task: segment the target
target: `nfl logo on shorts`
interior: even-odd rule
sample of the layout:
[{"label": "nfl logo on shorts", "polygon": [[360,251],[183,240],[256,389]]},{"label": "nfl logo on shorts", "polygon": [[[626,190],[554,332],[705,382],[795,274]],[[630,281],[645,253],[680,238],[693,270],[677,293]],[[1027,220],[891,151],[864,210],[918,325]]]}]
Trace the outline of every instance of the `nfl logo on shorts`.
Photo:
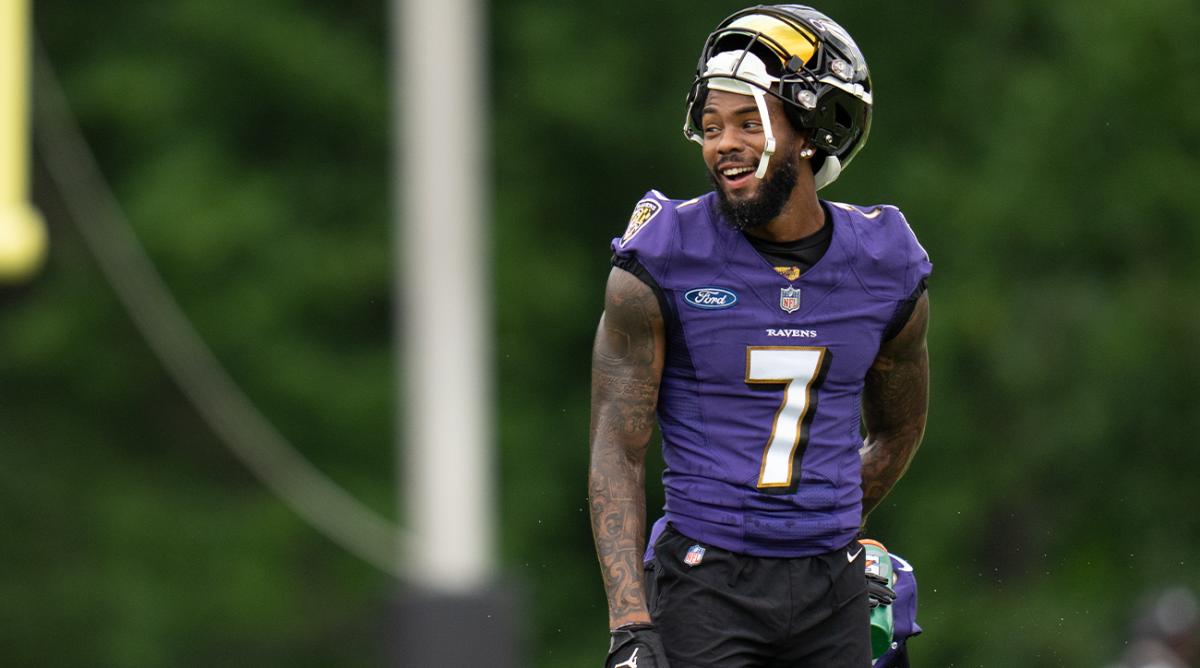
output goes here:
[{"label": "nfl logo on shorts", "polygon": [[701,563],[707,549],[698,544],[697,544],[690,547],[684,559],[685,564],[691,567],[697,566]]},{"label": "nfl logo on shorts", "polygon": [[780,301],[780,308],[788,313],[792,313],[796,311],[800,308],[800,297],[801,291],[797,288],[788,287],[786,288],[781,288]]}]

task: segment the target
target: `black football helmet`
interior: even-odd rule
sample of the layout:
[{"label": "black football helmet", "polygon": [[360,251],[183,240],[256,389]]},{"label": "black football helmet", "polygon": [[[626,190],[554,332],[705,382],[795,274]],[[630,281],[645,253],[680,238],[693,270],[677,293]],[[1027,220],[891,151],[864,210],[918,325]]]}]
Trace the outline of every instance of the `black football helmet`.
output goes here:
[{"label": "black football helmet", "polygon": [[811,132],[810,144],[818,151],[812,160],[818,190],[834,181],[866,142],[872,119],[872,86],[865,58],[849,34],[825,14],[804,5],[789,4],[751,7],[737,12],[722,21],[706,40],[697,65],[695,77],[686,100],[685,137],[703,144],[700,121],[703,103],[710,88],[755,96],[763,119],[767,142],[758,174],[761,179],[775,144],[761,95],[770,95],[782,101],[792,126]]}]

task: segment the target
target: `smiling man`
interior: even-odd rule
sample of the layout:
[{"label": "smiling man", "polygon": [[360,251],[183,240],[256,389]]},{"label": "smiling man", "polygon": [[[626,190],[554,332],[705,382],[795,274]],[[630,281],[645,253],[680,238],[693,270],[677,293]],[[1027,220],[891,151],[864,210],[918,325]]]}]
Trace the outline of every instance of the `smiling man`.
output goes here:
[{"label": "smiling man", "polygon": [[[687,101],[685,135],[700,144],[714,191],[682,202],[652,190],[637,204],[625,233],[613,241],[614,258],[593,353],[590,491],[592,525],[608,600],[611,643],[606,666],[742,668],[870,666],[869,601],[861,546],[856,539],[865,518],[907,469],[924,433],[928,392],[928,258],[901,213],[893,206],[857,206],[821,200],[816,192],[836,179],[866,142],[872,111],[871,83],[864,57],[846,31],[820,12],[798,4],[748,8],[725,19],[705,42]],[[643,460],[656,418],[663,438],[665,509],[647,536]]]}]

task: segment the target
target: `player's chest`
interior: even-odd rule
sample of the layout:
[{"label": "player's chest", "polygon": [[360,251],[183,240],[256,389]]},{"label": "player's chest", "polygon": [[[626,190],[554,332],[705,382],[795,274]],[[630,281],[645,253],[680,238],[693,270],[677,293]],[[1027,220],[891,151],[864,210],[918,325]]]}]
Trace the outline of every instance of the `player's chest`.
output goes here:
[{"label": "player's chest", "polygon": [[769,368],[756,371],[756,359],[773,361],[795,359],[804,364],[812,354],[803,351],[819,351],[831,382],[856,384],[863,378],[878,352],[883,329],[889,319],[891,306],[866,295],[855,281],[835,276],[830,280],[789,283],[766,276],[760,281],[746,280],[735,274],[728,274],[701,285],[676,290],[674,294],[676,319],[681,335],[675,339],[686,343],[693,368],[702,379],[740,383],[751,381],[755,374],[772,373]]}]

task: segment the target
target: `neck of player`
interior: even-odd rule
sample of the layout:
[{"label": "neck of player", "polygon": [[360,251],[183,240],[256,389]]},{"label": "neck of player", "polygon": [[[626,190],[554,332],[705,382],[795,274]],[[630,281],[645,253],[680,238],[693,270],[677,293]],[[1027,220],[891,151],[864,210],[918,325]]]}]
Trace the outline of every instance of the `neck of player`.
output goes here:
[{"label": "neck of player", "polygon": [[825,214],[817,197],[814,177],[807,161],[799,165],[797,182],[778,215],[765,226],[745,230],[746,234],[777,243],[784,243],[798,240],[816,233],[825,225]]}]

